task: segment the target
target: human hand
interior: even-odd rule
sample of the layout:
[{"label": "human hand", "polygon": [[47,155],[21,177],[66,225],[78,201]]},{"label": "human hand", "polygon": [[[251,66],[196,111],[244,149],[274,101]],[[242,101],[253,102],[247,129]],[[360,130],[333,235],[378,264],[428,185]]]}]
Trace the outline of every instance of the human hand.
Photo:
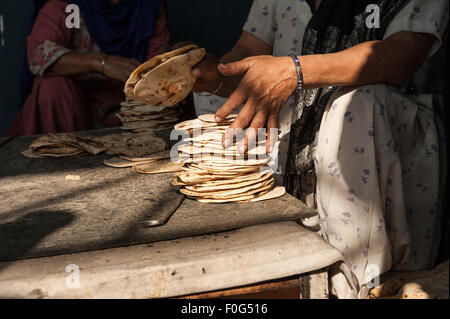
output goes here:
[{"label": "human hand", "polygon": [[108,77],[114,79],[119,80],[123,82],[126,82],[133,71],[141,64],[138,60],[134,59],[126,58],[118,56],[110,55],[106,60],[103,70],[103,74]]},{"label": "human hand", "polygon": [[206,54],[203,60],[193,68],[192,73],[197,79],[193,89],[194,92],[213,92],[217,90],[220,84],[221,80],[221,76],[218,71],[217,67],[219,63],[218,59],[212,54],[206,53]]},{"label": "human hand", "polygon": [[243,77],[238,87],[232,94],[228,100],[216,113],[216,121],[220,122],[240,106],[244,104],[243,108],[223,138],[223,146],[227,147],[232,144],[235,134],[237,130],[243,130],[249,127],[244,138],[240,143],[238,149],[242,154],[248,149],[249,141],[255,141],[258,133],[258,128],[268,128],[266,143],[266,149],[267,153],[271,153],[274,145],[279,136],[270,129],[278,129],[279,125],[279,114],[281,109],[289,98],[295,92],[297,85],[297,75],[295,65],[290,57],[257,56],[248,58],[241,61],[224,65],[220,64],[218,67],[219,72],[224,76],[231,77],[242,75]]}]

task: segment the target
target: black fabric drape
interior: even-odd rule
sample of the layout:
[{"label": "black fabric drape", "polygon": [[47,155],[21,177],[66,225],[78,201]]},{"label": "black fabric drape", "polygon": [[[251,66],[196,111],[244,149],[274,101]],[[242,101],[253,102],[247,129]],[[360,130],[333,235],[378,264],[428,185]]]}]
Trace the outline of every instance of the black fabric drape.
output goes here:
[{"label": "black fabric drape", "polygon": [[[302,55],[334,53],[344,50],[364,42],[382,39],[388,26],[393,19],[410,0],[323,0],[308,24],[303,40]],[[301,192],[302,175],[314,169],[313,155],[316,149],[318,132],[326,105],[338,87],[328,87],[323,89],[303,90],[296,98],[296,106],[294,110],[290,138],[290,145],[286,170],[285,183],[287,191],[295,196],[300,197]],[[379,7],[380,20],[379,28],[369,28],[365,22],[372,12],[366,12],[366,7],[371,4],[375,4]]]}]

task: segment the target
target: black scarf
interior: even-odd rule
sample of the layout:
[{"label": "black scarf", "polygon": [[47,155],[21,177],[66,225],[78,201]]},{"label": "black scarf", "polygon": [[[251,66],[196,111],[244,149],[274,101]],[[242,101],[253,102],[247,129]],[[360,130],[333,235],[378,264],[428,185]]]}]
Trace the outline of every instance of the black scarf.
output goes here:
[{"label": "black scarf", "polygon": [[[322,0],[318,9],[314,14],[306,29],[303,41],[302,55],[334,53],[344,50],[367,41],[381,40],[389,24],[392,20],[410,0]],[[314,168],[313,155],[317,145],[317,137],[324,111],[329,100],[338,87],[328,87],[319,89],[303,90],[296,98],[296,106],[294,110],[290,136],[290,146],[286,170],[285,183],[288,192],[299,197],[301,193],[301,179],[303,175]],[[368,28],[365,21],[372,12],[366,12],[366,7],[371,4],[376,4],[380,9],[380,28]]]}]

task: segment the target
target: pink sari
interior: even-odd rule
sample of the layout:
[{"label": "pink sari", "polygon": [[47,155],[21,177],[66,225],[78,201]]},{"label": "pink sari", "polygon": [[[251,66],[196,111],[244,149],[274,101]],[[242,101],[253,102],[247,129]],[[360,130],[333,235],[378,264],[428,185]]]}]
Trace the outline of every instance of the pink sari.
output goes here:
[{"label": "pink sari", "polygon": [[[12,136],[72,132],[120,125],[120,120],[113,114],[120,108],[120,104],[124,98],[123,91],[124,83],[106,77],[100,74],[87,74],[75,77],[59,76],[46,76],[46,70],[62,56],[69,52],[93,53],[101,51],[92,40],[82,18],[80,29],[70,29],[66,27],[66,16],[65,9],[68,3],[58,0],[48,0],[40,12],[31,34],[27,39],[27,51],[31,74],[35,75],[31,94],[29,95],[19,113],[5,135]],[[156,55],[158,49],[169,43],[169,35],[164,7],[161,6],[160,13],[156,22],[155,35],[149,40],[149,50],[148,59]]]}]

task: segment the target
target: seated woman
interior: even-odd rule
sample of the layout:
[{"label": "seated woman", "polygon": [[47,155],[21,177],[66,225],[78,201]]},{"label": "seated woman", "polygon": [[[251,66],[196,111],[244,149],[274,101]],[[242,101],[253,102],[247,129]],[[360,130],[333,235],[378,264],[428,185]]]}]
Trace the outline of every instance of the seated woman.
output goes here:
[{"label": "seated woman", "polygon": [[[27,39],[27,49],[29,69],[34,78],[31,91],[22,108],[5,136],[29,135],[44,133],[70,132],[103,127],[117,126],[121,123],[114,115],[124,98],[123,87],[130,74],[139,64],[155,55],[169,43],[169,34],[162,0],[74,0],[70,1],[48,0],[43,5],[38,15],[31,34]],[[66,24],[67,16],[66,9],[69,4],[77,4],[80,10],[80,28],[69,28]]]},{"label": "seated woman", "polygon": [[[444,227],[442,209],[446,170],[444,140],[440,110],[442,91],[441,72],[430,72],[448,23],[449,1],[401,0],[380,1],[366,0],[329,0],[297,1],[255,0],[242,36],[231,52],[221,59],[222,65],[211,54],[192,71],[198,78],[195,90],[199,92],[211,92],[228,99],[223,106],[217,105],[216,119],[220,121],[243,104],[243,108],[231,128],[278,128],[283,106],[291,96],[295,96],[294,106],[287,105],[292,115],[292,122],[284,183],[290,193],[317,207],[320,215],[321,234],[343,254],[354,278],[346,277],[350,286],[346,286],[341,272],[332,274],[333,291],[340,297],[366,297],[373,278],[391,269],[412,271],[432,268],[436,261]],[[374,4],[378,4],[380,24],[372,22]],[[223,144],[228,144],[232,137],[228,133]],[[434,70],[442,69],[442,59]]]}]

